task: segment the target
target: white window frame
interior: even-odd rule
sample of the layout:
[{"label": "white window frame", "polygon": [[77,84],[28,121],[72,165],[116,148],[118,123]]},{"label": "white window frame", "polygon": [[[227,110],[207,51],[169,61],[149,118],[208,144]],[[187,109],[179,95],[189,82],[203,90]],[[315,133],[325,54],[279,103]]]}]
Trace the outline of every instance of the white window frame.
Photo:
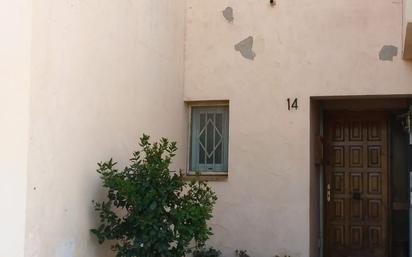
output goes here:
[{"label": "white window frame", "polygon": [[[187,103],[189,108],[188,109],[189,114],[188,131],[188,135],[187,168],[187,175],[216,176],[228,176],[229,164],[229,119],[229,101],[208,101],[206,102],[191,102]],[[225,131],[223,146],[225,162],[224,167],[225,165],[225,170],[216,171],[210,170],[204,169],[206,170],[191,170],[192,154],[193,149],[192,144],[192,132],[193,108],[220,108],[223,107],[227,108],[226,119],[227,119],[226,123],[227,123]]]}]

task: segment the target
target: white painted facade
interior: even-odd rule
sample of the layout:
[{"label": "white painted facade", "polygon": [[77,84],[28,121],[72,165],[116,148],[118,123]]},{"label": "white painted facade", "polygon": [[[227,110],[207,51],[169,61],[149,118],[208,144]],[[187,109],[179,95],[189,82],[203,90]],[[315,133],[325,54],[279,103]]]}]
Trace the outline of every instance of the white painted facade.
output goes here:
[{"label": "white painted facade", "polygon": [[26,192],[29,131],[29,108],[30,86],[30,73],[31,67],[30,63],[31,23],[31,1],[25,0],[18,0],[14,1],[0,1],[0,29],[1,33],[0,48],[0,86],[1,90],[0,99],[0,121],[1,127],[0,142],[0,192],[3,197],[0,218],[1,229],[0,236],[1,245],[0,250],[0,256],[18,257],[23,256],[26,212]]},{"label": "white painted facade", "polygon": [[[412,62],[401,59],[407,44],[406,19],[412,16],[406,2],[389,0],[341,1],[277,0],[274,7],[268,1],[200,0],[84,0],[46,0],[42,1],[14,0],[0,3],[1,25],[0,58],[0,122],[1,126],[0,147],[0,190],[5,210],[0,213],[0,239],[4,246],[0,247],[0,257],[94,257],[113,256],[107,247],[100,247],[88,230],[97,223],[90,201],[103,197],[95,163],[113,157],[123,167],[142,132],[157,137],[164,136],[177,141],[180,148],[173,167],[184,169],[187,163],[188,115],[187,106],[192,101],[229,100],[229,168],[227,181],[211,182],[219,197],[211,224],[215,234],[209,243],[222,250],[225,256],[232,256],[235,249],[246,249],[255,257],[289,254],[294,257],[317,257],[317,248],[314,233],[316,211],[311,208],[311,189],[310,97],[369,96],[389,96],[412,95]],[[253,60],[244,57],[234,46],[248,37],[253,37]],[[380,53],[384,46],[392,46],[398,49],[392,60],[381,60]],[[286,98],[298,98],[299,110],[287,111]],[[233,21],[228,21],[221,12],[228,7],[233,8]]]},{"label": "white painted facade", "polygon": [[[310,150],[310,97],[339,96],[412,95],[412,62],[402,60],[402,2],[386,1],[294,1],[278,0],[273,8],[268,2],[211,0],[207,1],[188,1],[186,25],[185,80],[185,101],[221,99],[230,100],[230,123],[229,178],[227,182],[218,182],[215,186],[219,199],[215,212],[214,229],[217,236],[212,239],[213,243],[228,254],[239,248],[246,249],[254,256],[272,256],[286,253],[292,256],[318,256],[318,237],[311,234],[310,224],[317,226],[318,215],[311,219],[310,197],[311,193]],[[256,55],[253,60],[247,59],[234,49],[236,44],[249,36],[254,37],[253,50]],[[392,45],[400,49],[392,61],[381,61],[378,54],[384,45]],[[296,111],[287,111],[286,98],[298,98],[300,108]],[[228,22],[221,12],[228,6],[233,7],[233,22]]]}]

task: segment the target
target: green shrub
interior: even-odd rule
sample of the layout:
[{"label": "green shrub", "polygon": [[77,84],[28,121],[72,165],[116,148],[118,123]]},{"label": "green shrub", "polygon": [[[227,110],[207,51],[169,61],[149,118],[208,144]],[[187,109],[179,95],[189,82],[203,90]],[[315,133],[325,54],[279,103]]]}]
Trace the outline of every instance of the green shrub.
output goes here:
[{"label": "green shrub", "polygon": [[196,249],[193,253],[193,257],[217,257],[221,256],[221,252],[220,251],[215,249],[211,247],[209,248],[202,248]]},{"label": "green shrub", "polygon": [[211,229],[206,223],[212,216],[212,210],[217,197],[208,185],[203,182],[195,181],[187,182],[181,173],[177,174],[170,171],[169,167],[177,149],[176,143],[163,138],[158,142],[150,143],[148,135],[143,135],[140,140],[141,151],[134,152],[129,165],[120,171],[115,168],[116,163],[111,160],[99,163],[97,172],[101,175],[103,187],[107,189],[107,201],[96,202],[94,206],[100,217],[100,225],[91,231],[98,239],[99,243],[109,240],[113,240],[112,249],[118,257],[181,257],[189,252],[189,242],[194,241],[197,247],[203,246],[211,234]]},{"label": "green shrub", "polygon": [[237,257],[250,257],[246,250],[236,250],[235,253]]}]

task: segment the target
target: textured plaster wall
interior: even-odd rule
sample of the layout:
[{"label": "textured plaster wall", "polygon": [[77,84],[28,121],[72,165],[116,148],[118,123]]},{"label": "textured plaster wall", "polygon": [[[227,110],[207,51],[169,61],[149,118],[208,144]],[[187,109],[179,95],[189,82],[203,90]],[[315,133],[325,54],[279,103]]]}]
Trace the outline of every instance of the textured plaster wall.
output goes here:
[{"label": "textured plaster wall", "polygon": [[[91,201],[102,196],[98,175],[95,171],[97,162],[111,158],[119,161],[119,168],[123,167],[137,143],[138,136],[145,132],[157,137],[165,136],[178,141],[180,147],[186,146],[185,108],[183,102],[183,80],[184,0],[173,1],[131,0],[123,1],[101,0],[46,0],[33,2],[32,78],[29,159],[27,195],[26,257],[101,257],[111,255],[108,250],[98,246],[95,238],[88,232],[98,219],[92,210]],[[182,150],[175,161],[175,168],[183,168],[185,154]],[[22,213],[12,210],[11,214]]]},{"label": "textured plaster wall", "polygon": [[404,9],[403,18],[403,27],[404,31],[403,36],[404,36],[403,45],[403,57],[408,60],[412,59],[412,1],[410,0],[403,0]]},{"label": "textured plaster wall", "polygon": [[28,137],[29,129],[29,102],[30,80],[31,3],[27,0],[14,0],[12,1],[0,1],[0,31],[2,36],[0,42],[0,127],[0,192],[2,205],[0,215],[0,257],[23,257],[26,193]]},{"label": "textured plaster wall", "polygon": [[[310,228],[310,224],[317,225],[316,210],[310,210],[310,193],[317,197],[317,191],[310,188],[310,96],[343,96],[412,94],[412,64],[403,60],[399,49],[395,55],[392,47],[379,58],[383,46],[392,46],[402,50],[402,2],[382,0],[340,0],[336,1],[318,0],[278,0],[273,8],[268,1],[247,0],[243,1],[227,0],[188,0],[186,23],[185,80],[185,101],[225,99],[230,100],[230,124],[229,175],[227,182],[213,182],[219,198],[217,203],[213,225],[215,235],[210,243],[224,250],[226,256],[232,256],[235,249],[246,249],[255,257],[266,257],[286,253],[292,256],[317,257],[317,229]],[[255,53],[254,59],[242,54],[246,48],[236,48],[236,44],[250,37],[254,39],[249,53]],[[298,98],[298,110],[288,111],[286,98]],[[228,21],[222,11],[231,6],[233,13],[233,21]]]},{"label": "textured plaster wall", "polygon": [[404,8],[404,23],[412,22],[412,1],[408,0],[403,0]]}]

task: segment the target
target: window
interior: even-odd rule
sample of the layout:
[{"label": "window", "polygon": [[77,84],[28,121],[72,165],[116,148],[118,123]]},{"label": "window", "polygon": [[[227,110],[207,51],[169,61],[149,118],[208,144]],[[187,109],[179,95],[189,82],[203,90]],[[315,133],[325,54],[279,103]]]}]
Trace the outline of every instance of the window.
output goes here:
[{"label": "window", "polygon": [[228,106],[191,106],[191,127],[190,154],[189,171],[214,174],[223,173],[227,173],[228,169]]}]

